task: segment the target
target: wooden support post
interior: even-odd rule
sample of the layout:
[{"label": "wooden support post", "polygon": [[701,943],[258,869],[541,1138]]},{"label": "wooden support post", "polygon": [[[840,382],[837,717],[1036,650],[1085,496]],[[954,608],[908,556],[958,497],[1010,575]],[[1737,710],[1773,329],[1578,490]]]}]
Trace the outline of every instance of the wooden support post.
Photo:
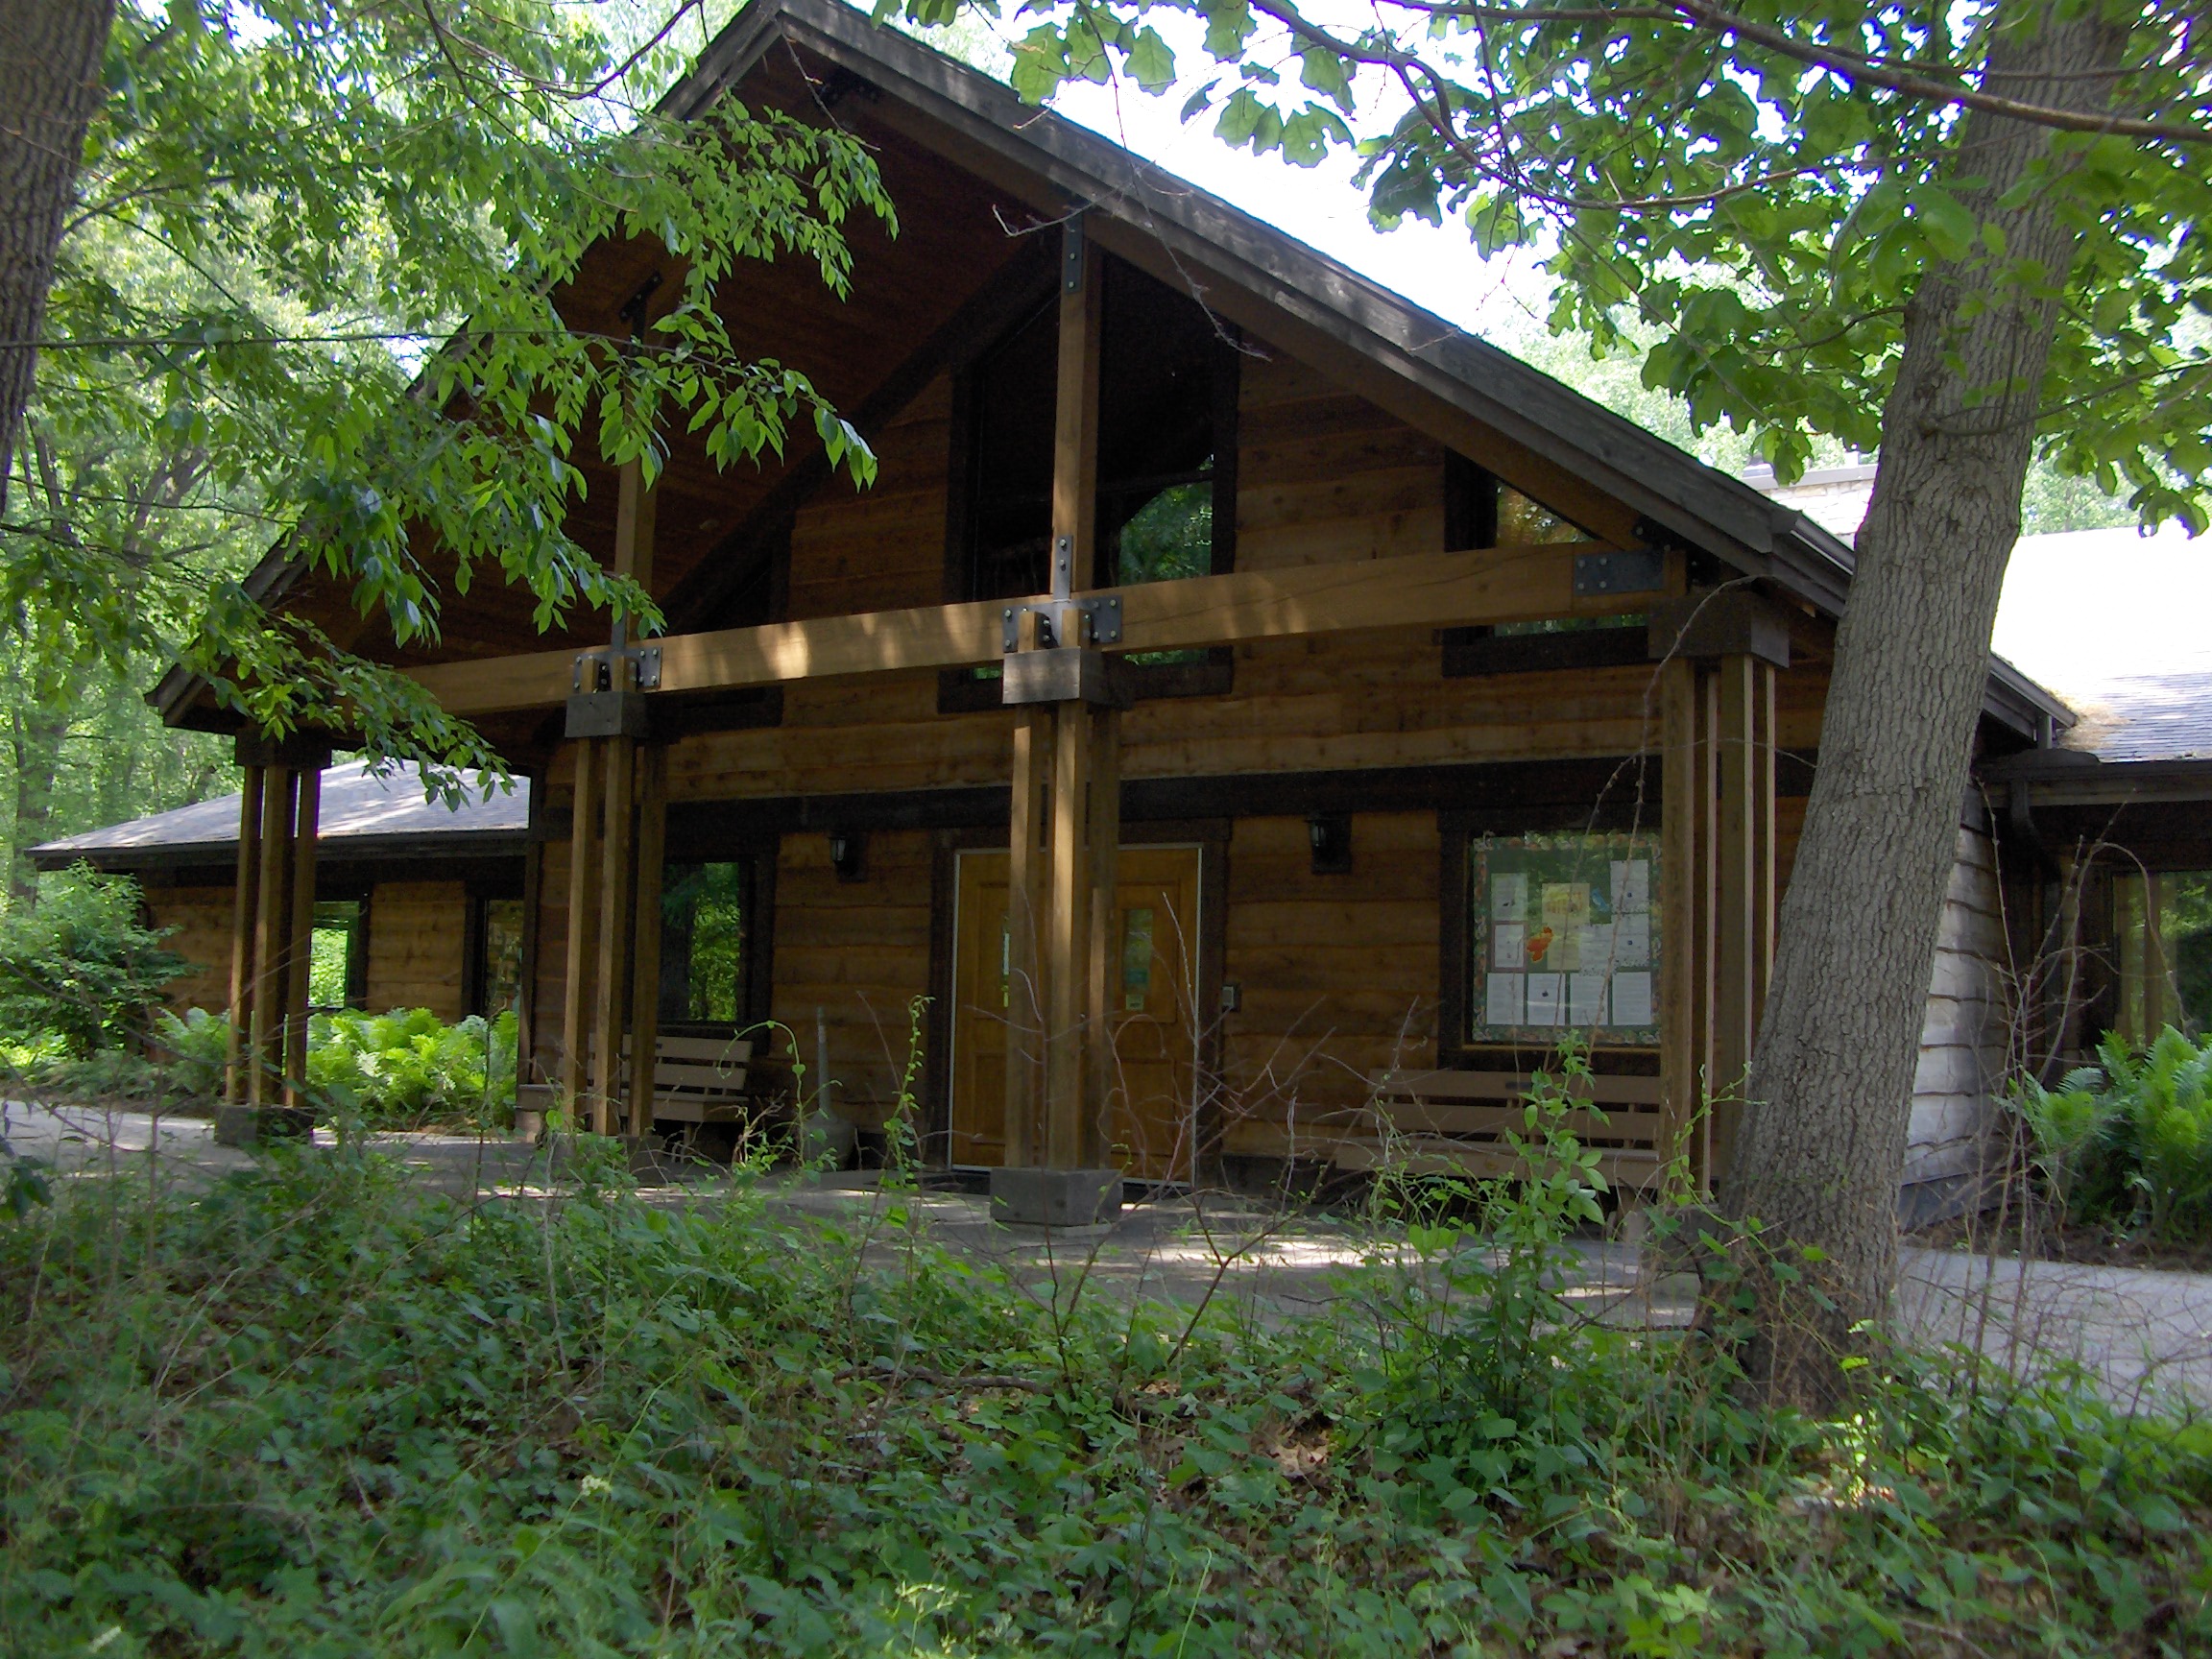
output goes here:
[{"label": "wooden support post", "polygon": [[[1047,910],[1047,862],[1045,846],[1052,758],[1053,714],[1048,705],[1019,707],[1014,715],[1007,926],[1005,1144],[1003,1159],[1008,1167],[1036,1165],[1042,1143],[1037,1118],[1043,1097],[1043,1064],[1050,997],[1043,978],[1042,936]],[[1038,616],[1028,612],[1021,619],[1022,648],[1035,648]]]},{"label": "wooden support post", "polygon": [[321,767],[303,764],[298,771],[289,895],[288,967],[282,1053],[284,1104],[296,1108],[309,1105],[305,1087],[318,839]]},{"label": "wooden support post", "polygon": [[[1114,1097],[1119,1079],[1113,1038],[1118,1001],[1120,941],[1117,899],[1119,829],[1119,711],[1110,707],[1087,709],[1091,721],[1092,781],[1088,795],[1088,836],[1090,847],[1092,897],[1085,1027],[1087,1076],[1082,1162],[1085,1167],[1102,1167],[1110,1161],[1114,1141]],[[1202,1026],[1203,1013],[1192,1011]]]},{"label": "wooden support post", "polygon": [[1663,929],[1660,998],[1661,1072],[1664,1103],[1661,1156],[1688,1155],[1693,1174],[1703,1169],[1701,1100],[1702,1046],[1696,1036],[1696,978],[1701,954],[1699,879],[1701,837],[1698,674],[1695,662],[1677,656],[1660,668],[1661,738],[1663,755],[1660,911]]},{"label": "wooden support post", "polygon": [[1773,667],[1750,655],[1734,654],[1720,658],[1716,672],[1719,704],[1716,744],[1719,770],[1713,1061],[1716,1090],[1730,1097],[1716,1109],[1712,1175],[1716,1181],[1725,1178],[1739,1111],[1737,1105],[1752,1054],[1773,953],[1775,913],[1773,712],[1775,693]]},{"label": "wooden support post", "polygon": [[601,833],[600,920],[598,926],[592,1022],[593,1046],[591,1090],[596,1131],[609,1136],[619,1132],[617,1109],[622,1097],[623,1046],[627,1027],[628,950],[631,931],[632,874],[636,745],[631,738],[615,737],[604,741],[602,797],[605,816]]},{"label": "wooden support post", "polygon": [[1778,922],[1776,800],[1777,763],[1777,673],[1771,662],[1753,659],[1754,692],[1753,810],[1757,840],[1754,862],[1753,1027],[1763,1016],[1765,997],[1772,976]]},{"label": "wooden support post", "polygon": [[1092,957],[1091,935],[1095,886],[1089,832],[1089,797],[1093,784],[1093,714],[1083,703],[1070,701],[1054,705],[1049,905],[1044,955],[1049,1023],[1046,1046],[1046,1166],[1057,1168],[1081,1168],[1085,1144],[1090,1139],[1088,1035]]},{"label": "wooden support post", "polygon": [[520,978],[517,1025],[517,1083],[535,1083],[541,1075],[535,1067],[539,1030],[541,944],[542,932],[544,842],[541,834],[544,810],[545,778],[541,772],[528,776],[530,797],[528,815],[529,838],[525,846],[522,889],[523,919],[519,971]]},{"label": "wooden support post", "polygon": [[1693,975],[1694,1017],[1693,1029],[1706,1117],[1696,1144],[1700,1161],[1696,1170],[1701,1189],[1710,1191],[1714,1178],[1712,1100],[1721,1088],[1715,1058],[1719,916],[1719,814],[1720,769],[1718,736],[1719,699],[1719,680],[1708,665],[1702,665],[1697,679],[1697,846],[1695,878],[1697,910],[1695,919],[1696,952]]},{"label": "wooden support post", "polygon": [[1098,417],[1103,287],[1095,252],[1087,247],[1084,213],[1077,213],[1064,222],[1061,291],[1059,308],[1051,517],[1055,559],[1068,558],[1068,589],[1094,587]]},{"label": "wooden support post", "polygon": [[651,580],[656,531],[657,492],[644,486],[640,462],[634,460],[622,464],[618,469],[613,573],[649,586]]},{"label": "wooden support post", "polygon": [[629,1102],[629,1131],[640,1136],[651,1132],[656,1083],[666,810],[666,746],[650,744],[640,748],[636,867],[637,871],[631,997],[632,1053]]},{"label": "wooden support post", "polygon": [[243,768],[238,852],[236,860],[229,991],[229,1030],[227,1040],[223,1098],[227,1104],[244,1104],[250,1093],[248,1061],[256,979],[255,951],[265,767],[250,763]]},{"label": "wooden support post", "polygon": [[253,1003],[248,1057],[248,1102],[256,1107],[272,1104],[276,1093],[270,1086],[270,1076],[281,1063],[281,1022],[286,987],[283,962],[287,934],[294,772],[288,765],[272,764],[263,768],[260,865],[256,887]]},{"label": "wooden support post", "polygon": [[599,836],[598,745],[588,738],[577,743],[569,851],[570,854],[559,1083],[563,1105],[579,1127],[586,1121],[588,1022],[591,1007],[590,975],[596,959],[594,946],[598,915]]}]

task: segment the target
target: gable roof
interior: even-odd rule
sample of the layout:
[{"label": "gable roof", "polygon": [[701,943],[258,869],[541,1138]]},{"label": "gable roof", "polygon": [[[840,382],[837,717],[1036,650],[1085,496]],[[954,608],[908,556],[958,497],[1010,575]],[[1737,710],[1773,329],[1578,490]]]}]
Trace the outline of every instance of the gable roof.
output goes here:
[{"label": "gable roof", "polygon": [[[329,858],[388,857],[421,851],[450,856],[520,852],[526,842],[529,818],[529,782],[518,777],[512,794],[487,790],[479,774],[464,773],[464,802],[456,808],[426,799],[419,769],[411,763],[394,763],[383,777],[373,775],[370,761],[353,761],[325,769],[319,805],[318,838]],[[82,860],[107,872],[228,861],[236,855],[242,796],[235,792],[150,816],[54,840],[28,850],[26,855],[41,870],[62,869]]]},{"label": "gable roof", "polygon": [[[1399,399],[1401,415],[1418,427],[1453,417],[1477,423],[1623,503],[1659,540],[1679,539],[1831,616],[1840,615],[1854,563],[1849,545],[1811,517],[1682,451],[1610,410],[1298,240],[1051,111],[1025,105],[1004,84],[835,0],[756,0],[732,21],[661,104],[662,113],[693,120],[784,47],[914,112],[955,164],[1033,188],[1041,180],[1066,208],[1091,208],[1101,241],[1118,231],[1121,250],[1164,251],[1174,271],[1226,315],[1256,301],[1266,318],[1255,331],[1303,354],[1318,350],[1364,369],[1362,391]],[[2008,664],[1992,660],[1984,710],[2031,737],[2072,720],[2064,706]],[[155,698],[171,717],[189,698],[192,683],[172,673]],[[261,592],[282,590],[280,551],[254,574]]]}]

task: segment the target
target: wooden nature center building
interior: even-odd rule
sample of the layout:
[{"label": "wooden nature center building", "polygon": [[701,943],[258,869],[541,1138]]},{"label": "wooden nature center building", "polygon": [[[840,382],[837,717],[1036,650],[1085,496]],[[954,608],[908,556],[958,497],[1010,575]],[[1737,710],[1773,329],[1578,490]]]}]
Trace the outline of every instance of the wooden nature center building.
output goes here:
[{"label": "wooden nature center building", "polygon": [[[671,106],[693,115],[724,95],[840,124],[873,147],[902,228],[854,223],[849,301],[799,262],[745,264],[724,287],[739,347],[803,369],[878,451],[879,480],[857,492],[815,454],[722,470],[679,433],[657,480],[589,463],[573,536],[655,594],[668,630],[646,641],[535,632],[528,595],[486,582],[445,596],[442,638],[400,651],[370,639],[343,587],[273,554],[254,579],[267,601],[403,668],[486,734],[532,786],[519,875],[521,1048],[532,1098],[607,1132],[651,1133],[673,1038],[747,1040],[759,1075],[801,1073],[864,1129],[907,1106],[927,1162],[991,1171],[1009,1214],[1088,1221],[1126,1178],[1175,1183],[1306,1161],[1369,1168],[1400,1139],[1436,1168],[1500,1169],[1506,1104],[1567,1033],[1591,1045],[1607,1173],[1634,1190],[1678,1148],[1707,1180],[1727,1162],[1727,1091],[1746,1066],[1817,744],[1835,629],[1850,586],[1850,548],[1815,523],[1276,231],[834,0],[756,0],[704,56]],[[269,1105],[301,1070],[324,746],[246,736],[229,998],[244,1014],[238,1098]],[[655,245],[602,244],[558,301],[572,325],[609,334],[670,262]],[[2032,749],[2066,710],[1993,661],[1980,742],[1989,756]],[[173,723],[220,725],[208,687],[177,674],[157,693]]]}]

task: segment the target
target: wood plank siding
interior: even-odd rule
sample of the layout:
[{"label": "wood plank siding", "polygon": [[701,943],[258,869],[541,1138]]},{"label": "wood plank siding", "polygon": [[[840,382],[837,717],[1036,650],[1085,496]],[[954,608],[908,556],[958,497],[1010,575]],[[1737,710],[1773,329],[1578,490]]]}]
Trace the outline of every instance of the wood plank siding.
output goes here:
[{"label": "wood plank siding", "polygon": [[1909,1221],[1956,1211],[1967,1187],[1987,1167],[1997,1111],[1992,1099],[2008,1074],[2009,1055],[2008,951],[1995,848],[1979,801],[1969,801],[1959,830],[1956,858],[1947,891],[1918,1057],[1909,1132],[1903,1210]]},{"label": "wood plank siding", "polygon": [[[1376,1069],[1435,1064],[1440,965],[1440,820],[1437,810],[1355,811],[1349,871],[1316,876],[1304,816],[1235,814],[1226,847],[1224,942],[1203,1017],[1220,1056],[1214,1127],[1227,1151],[1273,1144],[1295,1115],[1357,1105]],[[1446,675],[1436,629],[1398,628],[1237,644],[1226,693],[1142,699],[1121,717],[1121,771],[1128,781],[1558,760],[1657,753],[1653,667],[1643,662],[1548,672]],[[767,1070],[789,1067],[795,1039],[813,1082],[819,1009],[835,1105],[862,1124],[888,1114],[906,1057],[909,1000],[944,993],[931,927],[952,831],[903,828],[871,832],[861,879],[839,880],[820,828],[781,835],[773,923],[772,1016],[781,1026],[756,1048]],[[1446,450],[1436,442],[1284,353],[1254,344],[1240,366],[1235,566],[1240,573],[1434,552],[1444,547]],[[667,787],[674,811],[688,804],[1005,787],[1012,768],[1009,716],[1002,710],[941,713],[938,675],[916,672],[791,682],[778,725],[687,734],[670,745]],[[942,375],[876,438],[882,474],[871,493],[830,482],[797,513],[790,539],[787,613],[795,618],[940,602],[945,594],[952,389]],[[538,946],[539,1006],[558,1008],[566,915],[565,843],[546,847]],[[1809,755],[1816,744],[1826,677],[1824,650],[1780,677],[1779,735],[1784,748]],[[1784,764],[1778,818],[1778,864],[1786,880],[1810,770]],[[570,798],[571,760],[554,761],[547,800],[557,826]],[[539,1068],[550,1076],[560,1034],[553,1020],[541,1023]],[[1221,981],[1239,988],[1240,1008],[1215,1014]],[[991,839],[980,816],[962,844]],[[1824,624],[1805,622],[1810,638],[1825,645]],[[1554,806],[1532,830],[1561,828]],[[1633,796],[1633,768],[1615,786]]]},{"label": "wood plank siding", "polygon": [[464,1016],[465,952],[469,930],[465,924],[469,900],[467,887],[462,881],[385,881],[372,888],[369,908],[369,952],[365,1006],[373,1012],[422,1006],[448,1022]]}]

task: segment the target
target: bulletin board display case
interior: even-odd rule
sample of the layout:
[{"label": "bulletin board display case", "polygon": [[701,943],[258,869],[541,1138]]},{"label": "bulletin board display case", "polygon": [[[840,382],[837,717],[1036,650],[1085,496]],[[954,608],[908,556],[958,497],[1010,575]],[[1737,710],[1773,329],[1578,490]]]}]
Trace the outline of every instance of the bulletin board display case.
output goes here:
[{"label": "bulletin board display case", "polygon": [[1659,1041],[1658,984],[1663,943],[1658,899],[1658,836],[1651,834],[1557,832],[1515,837],[1479,836],[1470,845],[1470,1042],[1546,1045],[1572,1031],[1596,1047],[1654,1046]]}]

